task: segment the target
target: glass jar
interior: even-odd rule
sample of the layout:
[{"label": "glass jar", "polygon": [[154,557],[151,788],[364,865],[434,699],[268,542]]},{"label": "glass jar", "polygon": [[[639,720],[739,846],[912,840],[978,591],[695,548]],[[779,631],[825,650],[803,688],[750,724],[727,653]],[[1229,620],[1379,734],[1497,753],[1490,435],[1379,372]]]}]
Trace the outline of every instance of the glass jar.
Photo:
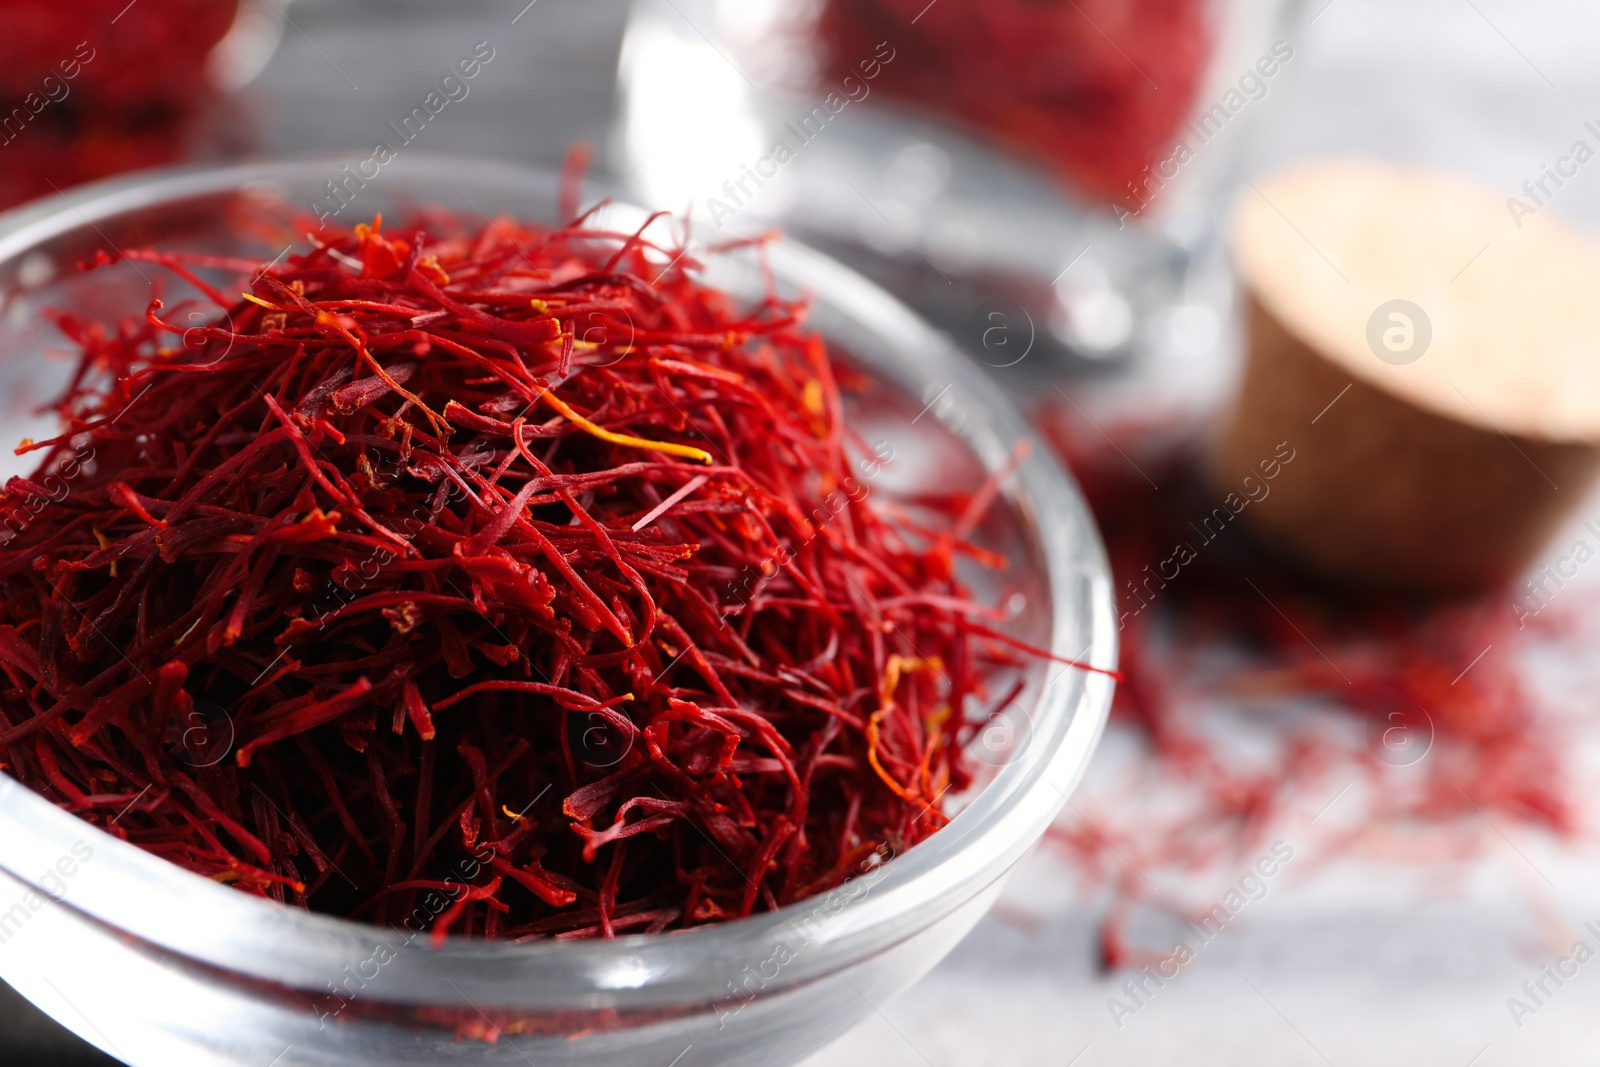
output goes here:
[{"label": "glass jar", "polygon": [[289,0],[172,0],[141,4],[118,0],[0,0],[0,161],[0,209],[111,174],[171,163],[228,139],[204,134],[226,126],[222,111],[223,94],[249,83],[265,65],[282,37]]},{"label": "glass jar", "polygon": [[620,63],[622,115],[616,145],[623,171],[644,200],[692,210],[711,227],[736,232],[777,225],[859,265],[952,332],[986,362],[999,367],[1035,341],[1073,359],[1103,364],[1135,353],[1214,345],[1225,322],[1226,284],[1195,276],[1215,244],[1219,215],[1252,114],[1295,62],[1287,31],[1298,4],[1290,0],[636,0]]}]

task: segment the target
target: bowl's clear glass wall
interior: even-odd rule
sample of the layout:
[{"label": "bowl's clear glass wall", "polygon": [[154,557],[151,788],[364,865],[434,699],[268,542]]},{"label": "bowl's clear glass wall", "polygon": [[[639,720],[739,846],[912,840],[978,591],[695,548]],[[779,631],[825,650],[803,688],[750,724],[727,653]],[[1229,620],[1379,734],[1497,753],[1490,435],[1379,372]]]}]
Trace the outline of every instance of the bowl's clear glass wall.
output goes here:
[{"label": "bowl's clear glass wall", "polygon": [[[116,250],[152,247],[259,257],[264,243],[242,237],[225,223],[238,195],[217,193],[174,202],[162,202],[92,218],[74,211],[66,201],[59,201],[60,214],[46,214],[37,203],[15,214],[46,219],[45,224],[28,228],[36,237],[24,250],[0,259],[0,446],[0,479],[37,470],[41,452],[16,457],[12,450],[21,438],[45,439],[60,432],[60,424],[52,406],[68,382],[78,353],[57,323],[55,313],[74,315],[115,329],[119,323],[137,319],[155,295],[169,305],[160,313],[163,319],[185,328],[216,318],[217,308],[198,299],[201,294],[180,278],[147,264],[121,261],[94,266],[96,254],[114,256]],[[181,336],[172,336],[171,344],[183,344]]]}]

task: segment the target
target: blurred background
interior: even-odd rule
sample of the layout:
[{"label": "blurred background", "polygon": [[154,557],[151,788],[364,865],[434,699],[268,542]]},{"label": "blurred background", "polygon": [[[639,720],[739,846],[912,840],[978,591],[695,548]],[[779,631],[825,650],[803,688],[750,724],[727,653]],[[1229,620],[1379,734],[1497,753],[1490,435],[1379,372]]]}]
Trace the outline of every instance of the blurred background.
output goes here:
[{"label": "blurred background", "polygon": [[[1180,527],[1216,505],[1197,460],[1230,405],[1245,341],[1224,220],[1274,172],[1301,161],[1355,155],[1464,173],[1499,198],[1518,197],[1579,140],[1600,147],[1600,9],[1574,0],[1225,0],[1066,0],[1066,4],[749,0],[294,0],[140,0],[55,6],[0,0],[8,97],[41,100],[0,125],[0,198],[68,197],[79,182],[138,167],[257,154],[326,152],[355,168],[402,125],[457,59],[485,41],[494,58],[401,149],[558,165],[576,141],[595,145],[592,180],[738,234],[779,226],[836,253],[926,313],[1010,389],[1086,486],[1123,586],[1125,682],[1110,733],[1058,825],[972,936],[919,985],[813,1062],[832,1065],[1435,1064],[1593,1063],[1600,1054],[1600,979],[1582,965],[1600,944],[1600,880],[1593,833],[1595,576],[1581,569],[1530,623],[1522,579],[1463,599],[1367,598],[1280,564],[1272,546],[1233,529],[1157,598],[1137,591]],[[109,1063],[0,986],[0,1064]],[[1585,232],[1600,229],[1600,178],[1582,169],[1539,205]],[[1587,500],[1535,573],[1583,538],[1600,502]],[[73,55],[101,26],[124,23],[124,48]]]}]

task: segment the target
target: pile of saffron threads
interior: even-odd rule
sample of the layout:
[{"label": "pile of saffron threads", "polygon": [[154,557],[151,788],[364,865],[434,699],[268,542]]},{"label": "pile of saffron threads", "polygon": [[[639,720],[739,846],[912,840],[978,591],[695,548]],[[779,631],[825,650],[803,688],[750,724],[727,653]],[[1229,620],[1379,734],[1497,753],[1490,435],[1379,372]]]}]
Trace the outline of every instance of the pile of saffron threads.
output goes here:
[{"label": "pile of saffron threads", "polygon": [[[492,938],[591,937],[678,929],[773,909],[826,889],[943,827],[942,801],[974,780],[961,750],[991,708],[1017,692],[986,692],[985,677],[1019,658],[955,577],[958,554],[1002,562],[962,542],[994,491],[957,494],[889,518],[851,466],[866,450],[844,421],[839,369],[802,322],[804,306],[770,296],[747,309],[699,281],[694,256],[577,222],[556,229],[504,219],[474,229],[436,210],[401,232],[368,225],[273,264],[127,249],[136,268],[182,277],[217,306],[208,326],[155,298],[143,316],[109,326],[57,314],[82,359],[59,408],[67,431],[19,450],[44,455],[37,476],[8,483],[0,519],[11,531],[0,553],[0,766],[69,811],[180,866],[248,892],[342,917]],[[243,280],[224,292],[201,278],[218,270]]]},{"label": "pile of saffron threads", "polygon": [[[1198,922],[1214,901],[1184,900],[1183,887],[1208,874],[1233,879],[1281,834],[1315,842],[1317,860],[1297,862],[1300,872],[1345,856],[1425,866],[1452,865],[1501,846],[1501,830],[1532,829],[1569,841],[1581,833],[1570,746],[1571,710],[1529,675],[1529,655],[1541,642],[1560,641],[1585,607],[1580,593],[1525,627],[1514,590],[1493,590],[1465,601],[1366,596],[1309,581],[1238,526],[1201,526],[1223,499],[1200,473],[1199,440],[1160,422],[1089,422],[1081,407],[1054,402],[1037,409],[1034,419],[1077,477],[1101,528],[1119,593],[1121,682],[1116,693],[1112,720],[1135,733],[1144,750],[1139,764],[1105,804],[1085,790],[1046,837],[1090,888],[1110,890],[1100,947],[1104,967],[1139,966],[1157,957],[1128,942],[1126,925],[1146,906]],[[1242,715],[1251,725],[1229,729],[1219,718]],[[1191,549],[1175,574],[1172,565],[1178,544]],[[1277,477],[1296,477],[1292,462]]]},{"label": "pile of saffron threads", "polygon": [[1044,162],[1072,189],[1096,201],[1124,204],[1136,214],[1150,194],[1151,168],[1170,155],[1198,92],[1211,52],[1210,5],[1202,0],[943,0],[930,8],[924,0],[828,0],[815,28],[833,79],[859,78],[858,66],[886,41],[895,51],[877,86],[902,100],[961,121],[979,133]]}]

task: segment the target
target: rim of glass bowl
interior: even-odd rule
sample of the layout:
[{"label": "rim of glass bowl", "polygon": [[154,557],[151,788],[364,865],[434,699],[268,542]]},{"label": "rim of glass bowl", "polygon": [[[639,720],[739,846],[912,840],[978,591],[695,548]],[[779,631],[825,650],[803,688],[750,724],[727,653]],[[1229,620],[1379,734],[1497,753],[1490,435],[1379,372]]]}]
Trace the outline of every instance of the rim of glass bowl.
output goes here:
[{"label": "rim of glass bowl", "polygon": [[[407,953],[405,932],[311,913],[248,895],[191,873],[99,830],[0,773],[0,866],[30,886],[78,841],[89,841],[95,857],[75,875],[61,904],[104,927],[211,969],[284,988],[322,991],[329,980],[385,947],[398,957],[384,966],[385,979],[362,994],[369,1002],[418,1005],[469,1002],[479,1005],[628,1009],[716,1001],[744,968],[770,956],[768,949],[794,940],[795,921],[818,909],[822,896],[740,920],[667,934],[622,936],[612,941],[505,943],[451,936],[441,948]],[[778,281],[811,294],[819,331],[852,335],[845,343],[872,372],[901,383],[948,380],[963,403],[961,427],[935,414],[992,471],[1024,437],[1034,445],[1004,492],[1040,559],[1050,598],[1051,652],[1109,668],[1116,662],[1116,631],[1110,575],[1098,534],[1080,493],[1001,391],[943,335],[856,272],[791,240],[779,240],[768,251]],[[871,886],[837,907],[766,991],[803,984],[885,950],[937,921],[999,877],[1038,839],[1080,777],[1107,718],[1113,684],[1105,675],[1052,666],[1053,677],[1029,709],[1032,731],[1019,751],[944,829],[871,874]],[[0,270],[41,243],[131,212],[262,183],[319,191],[346,159],[325,155],[151,171],[78,188],[0,214]],[[468,192],[554,203],[555,176],[519,164],[410,154],[386,164],[378,181],[388,190],[455,188],[471,206]],[[595,202],[597,190],[587,186],[585,204]]]}]

